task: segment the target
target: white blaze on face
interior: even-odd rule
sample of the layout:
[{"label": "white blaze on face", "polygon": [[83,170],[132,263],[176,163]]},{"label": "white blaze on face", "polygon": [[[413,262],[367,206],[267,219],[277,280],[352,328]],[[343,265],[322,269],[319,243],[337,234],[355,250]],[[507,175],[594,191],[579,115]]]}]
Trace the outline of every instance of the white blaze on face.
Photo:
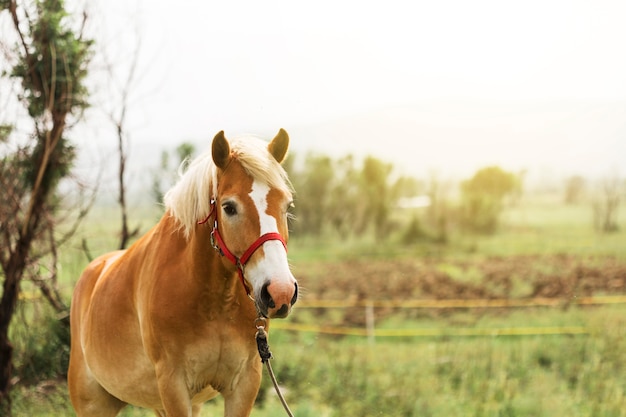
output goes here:
[{"label": "white blaze on face", "polygon": [[[257,295],[263,284],[270,280],[294,283],[295,280],[289,269],[286,250],[281,242],[276,240],[271,240],[264,243],[262,247],[264,254],[263,258],[259,260],[246,271],[247,276],[253,286]],[[269,233],[278,233],[278,226],[275,218],[267,213],[267,198],[270,188],[267,184],[262,183],[255,180],[252,185],[252,190],[249,194],[256,207],[259,216],[260,230],[260,236]]]}]

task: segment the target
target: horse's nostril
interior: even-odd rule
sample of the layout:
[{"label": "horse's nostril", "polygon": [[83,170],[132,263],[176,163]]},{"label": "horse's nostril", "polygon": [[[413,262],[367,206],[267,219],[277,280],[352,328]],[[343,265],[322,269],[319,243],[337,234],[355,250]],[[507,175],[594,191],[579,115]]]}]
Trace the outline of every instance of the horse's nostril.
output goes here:
[{"label": "horse's nostril", "polygon": [[296,302],[298,298],[298,287],[297,283],[294,283],[295,289],[294,294],[291,300],[291,305],[294,305]]},{"label": "horse's nostril", "polygon": [[261,291],[261,299],[264,304],[269,308],[274,308],[276,307],[275,303],[270,294],[268,290],[269,284],[269,282],[263,285]]},{"label": "horse's nostril", "polygon": [[287,317],[287,316],[289,313],[289,307],[287,304],[283,304],[282,307],[275,312],[274,317],[278,318],[282,318]]}]

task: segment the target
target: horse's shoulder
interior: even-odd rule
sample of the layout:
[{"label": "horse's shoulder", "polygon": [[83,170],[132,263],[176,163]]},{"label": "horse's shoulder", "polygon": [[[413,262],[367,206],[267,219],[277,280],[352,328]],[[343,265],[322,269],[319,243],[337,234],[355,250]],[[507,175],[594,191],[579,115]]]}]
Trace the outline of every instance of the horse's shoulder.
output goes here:
[{"label": "horse's shoulder", "polygon": [[107,253],[94,260],[92,263],[96,263],[95,267],[100,269],[100,275],[104,275],[108,269],[110,269],[112,265],[116,263],[126,252],[126,250],[118,250],[111,252]]}]

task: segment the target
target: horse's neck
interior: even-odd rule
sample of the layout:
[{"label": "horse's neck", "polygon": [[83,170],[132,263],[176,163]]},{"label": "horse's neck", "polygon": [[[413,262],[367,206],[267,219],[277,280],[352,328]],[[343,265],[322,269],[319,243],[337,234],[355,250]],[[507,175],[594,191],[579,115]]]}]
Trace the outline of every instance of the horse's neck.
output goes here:
[{"label": "horse's neck", "polygon": [[[184,238],[184,233],[179,229],[175,219],[166,214],[161,220],[161,236],[172,241],[167,245],[174,248],[174,252],[180,256],[181,269],[190,275],[189,278],[205,291],[225,297],[231,298],[238,293],[237,288],[240,284],[236,271],[225,266],[219,254],[211,245],[211,227],[205,224],[197,226],[190,234],[188,239]],[[168,254],[159,254],[164,257]]]},{"label": "horse's neck", "polygon": [[195,232],[191,235],[189,243],[189,252],[196,266],[198,285],[205,290],[201,304],[206,316],[211,317],[222,316],[226,314],[232,317],[245,317],[252,323],[256,314],[254,304],[248,297],[236,271],[232,265],[224,261],[223,257],[212,247],[210,239],[211,228],[206,225],[195,228]]},{"label": "horse's neck", "polygon": [[190,235],[189,239],[185,238],[184,234],[178,227],[175,220],[166,214],[155,228],[149,241],[144,247],[150,247],[151,257],[167,263],[169,271],[175,271],[175,275],[167,277],[160,275],[161,285],[168,289],[163,293],[184,293],[185,308],[198,313],[197,320],[213,320],[217,317],[237,317],[246,322],[252,323],[257,314],[253,302],[248,298],[235,269],[214,250],[210,243],[211,228],[207,225],[199,225]]}]

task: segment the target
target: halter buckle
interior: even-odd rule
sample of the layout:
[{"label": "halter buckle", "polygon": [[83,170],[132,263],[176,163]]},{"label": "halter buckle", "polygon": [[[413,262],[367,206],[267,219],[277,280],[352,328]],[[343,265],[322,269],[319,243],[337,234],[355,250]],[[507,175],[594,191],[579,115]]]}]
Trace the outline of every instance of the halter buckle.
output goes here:
[{"label": "halter buckle", "polygon": [[221,249],[217,243],[215,237],[215,227],[214,227],[210,234],[210,244],[212,247],[212,248],[223,256],[223,253]]},{"label": "halter buckle", "polygon": [[263,329],[266,327],[267,319],[264,317],[260,316],[256,318],[254,322],[254,325],[257,330]]}]

